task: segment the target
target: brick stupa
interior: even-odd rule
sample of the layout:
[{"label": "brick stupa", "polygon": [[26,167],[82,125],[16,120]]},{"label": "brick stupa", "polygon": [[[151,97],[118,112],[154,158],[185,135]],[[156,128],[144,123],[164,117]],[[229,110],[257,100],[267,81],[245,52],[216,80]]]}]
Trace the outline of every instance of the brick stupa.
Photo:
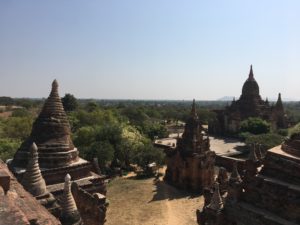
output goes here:
[{"label": "brick stupa", "polygon": [[79,157],[79,153],[77,148],[74,145],[71,138],[71,131],[69,122],[58,93],[58,83],[55,79],[52,84],[52,90],[43,107],[39,115],[33,125],[31,134],[20,146],[13,159],[9,164],[10,168],[19,180],[22,180],[30,155],[30,147],[34,141],[38,147],[39,163],[42,175],[46,182],[48,190],[55,195],[61,195],[63,192],[65,174],[70,174],[75,182],[82,188],[91,193],[98,192],[105,194],[104,178],[91,171],[95,171],[93,164]]},{"label": "brick stupa", "polygon": [[214,172],[215,152],[211,151],[210,148],[209,138],[204,131],[197,115],[196,110],[195,100],[194,99],[190,116],[186,123],[184,132],[181,138],[178,139],[176,149],[169,152],[167,152],[167,168],[165,178],[165,180],[171,184],[180,188],[189,190],[197,192],[202,192],[204,188],[212,186],[214,181]]}]

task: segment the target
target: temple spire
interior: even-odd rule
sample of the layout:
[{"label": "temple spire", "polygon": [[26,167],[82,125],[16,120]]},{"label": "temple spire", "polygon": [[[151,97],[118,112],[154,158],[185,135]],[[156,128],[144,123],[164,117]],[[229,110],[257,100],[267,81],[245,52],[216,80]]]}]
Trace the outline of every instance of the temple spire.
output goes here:
[{"label": "temple spire", "polygon": [[252,63],[250,67],[249,80],[254,80],[254,76],[253,72]]},{"label": "temple spire", "polygon": [[38,161],[38,149],[36,144],[34,143],[33,142],[30,148],[29,158],[27,166],[26,171],[23,176],[22,183],[25,189],[29,192],[35,197],[44,195],[48,193],[46,186],[45,180],[43,178],[40,169]]},{"label": "temple spire", "polygon": [[269,101],[267,96],[266,99],[265,103],[268,104],[269,104]]},{"label": "temple spire", "polygon": [[197,118],[198,117],[196,111],[196,106],[195,99],[193,99],[192,107],[191,114],[192,117]]},{"label": "temple spire", "polygon": [[55,78],[52,83],[52,90],[57,91],[58,90],[58,86],[59,86],[57,81]]},{"label": "temple spire", "polygon": [[81,218],[79,213],[74,199],[71,190],[71,177],[68,173],[65,177],[64,189],[62,199],[61,206],[62,210],[61,219],[62,224],[70,225],[81,224]]},{"label": "temple spire", "polygon": [[77,211],[77,207],[75,201],[71,192],[71,177],[68,173],[65,177],[64,190],[63,194],[62,211],[63,214],[70,214],[74,212],[75,211]]},{"label": "temple spire", "polygon": [[241,182],[241,178],[238,172],[237,163],[237,162],[236,160],[233,164],[233,168],[232,172],[230,176],[229,182],[231,183],[236,182]]},{"label": "temple spire", "polygon": [[214,191],[210,204],[206,207],[215,211],[219,211],[223,209],[223,202],[222,198],[220,194],[219,188],[219,184],[217,181],[214,186]]},{"label": "temple spire", "polygon": [[255,144],[252,144],[252,145],[250,149],[249,160],[254,161],[252,162],[257,162],[258,160],[255,147],[256,147]]},{"label": "temple spire", "polygon": [[281,92],[280,94],[279,92],[278,97],[276,104],[276,108],[278,108],[283,109],[283,105],[281,96]]}]

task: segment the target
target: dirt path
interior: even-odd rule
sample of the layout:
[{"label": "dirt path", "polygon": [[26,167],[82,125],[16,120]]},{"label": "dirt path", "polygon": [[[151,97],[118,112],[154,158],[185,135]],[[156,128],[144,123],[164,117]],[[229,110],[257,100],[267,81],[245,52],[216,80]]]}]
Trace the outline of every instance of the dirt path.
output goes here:
[{"label": "dirt path", "polygon": [[201,208],[203,204],[203,198],[198,196],[192,196],[188,193],[177,189],[167,184],[161,179],[157,180],[151,179],[143,179],[139,180],[132,177],[127,178],[119,178],[111,182],[108,186],[108,197],[110,204],[107,214],[107,221],[106,225],[196,225],[196,209]]}]

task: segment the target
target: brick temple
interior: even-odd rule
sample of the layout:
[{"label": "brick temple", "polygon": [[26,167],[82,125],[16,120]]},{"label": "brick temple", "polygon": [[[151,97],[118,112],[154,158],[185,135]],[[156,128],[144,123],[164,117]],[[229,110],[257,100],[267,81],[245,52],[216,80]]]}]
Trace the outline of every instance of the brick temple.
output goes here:
[{"label": "brick temple", "polygon": [[269,103],[268,99],[264,100],[261,98],[260,93],[259,86],[256,80],[255,81],[252,65],[251,66],[248,78],[245,82],[242,89],[242,94],[238,100],[233,99],[232,103],[223,110],[215,110],[216,116],[216,120],[209,124],[209,132],[213,134],[219,134],[223,135],[232,133],[236,133],[239,131],[241,122],[246,119],[250,117],[258,117],[270,123],[273,130],[287,128],[288,124],[287,118],[285,113],[284,108],[282,103],[281,94],[278,95],[278,99],[275,105]]},{"label": "brick temple", "polygon": [[212,196],[208,194],[206,197],[206,203],[202,211],[198,211],[198,223],[204,225],[270,225],[293,225],[300,224],[300,132],[293,135],[281,145],[273,148],[267,151],[266,155],[262,157],[253,148],[249,158],[246,162],[246,168],[241,177],[238,172],[235,166],[227,183],[227,192],[221,193],[217,183]]},{"label": "brick temple", "polygon": [[211,151],[210,148],[209,137],[205,133],[202,127],[196,112],[195,100],[194,99],[190,116],[186,123],[183,135],[177,140],[177,148],[167,151],[167,168],[165,178],[166,181],[171,184],[180,188],[190,190],[197,192],[201,192],[205,187],[209,187],[213,184],[214,178],[214,172],[215,152]]},{"label": "brick temple", "polygon": [[[87,217],[85,214],[93,215],[96,211],[98,214],[94,224],[104,224],[105,219],[106,205],[105,199],[106,189],[104,182],[104,176],[97,174],[97,166],[79,157],[79,152],[72,142],[70,125],[58,93],[58,84],[55,79],[52,84],[52,90],[35,122],[34,122],[30,136],[23,142],[17,151],[12,161],[8,163],[10,169],[24,187],[55,215],[59,217],[63,209],[62,205],[64,201],[65,180],[67,173],[72,178],[72,182],[76,182],[76,188],[74,190],[76,203],[80,206],[78,208],[82,218]],[[56,202],[53,202],[54,195]],[[90,220],[89,224],[93,224]]]}]

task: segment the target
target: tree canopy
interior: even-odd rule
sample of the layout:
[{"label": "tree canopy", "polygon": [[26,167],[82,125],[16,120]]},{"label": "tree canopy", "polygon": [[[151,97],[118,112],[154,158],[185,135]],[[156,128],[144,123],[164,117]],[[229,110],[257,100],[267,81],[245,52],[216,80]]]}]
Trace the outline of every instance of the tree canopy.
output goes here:
[{"label": "tree canopy", "polygon": [[261,134],[270,132],[270,125],[267,121],[263,120],[260,118],[255,117],[251,117],[247,119],[243,121],[242,120],[241,127],[241,131],[244,132],[249,132],[253,134]]}]

